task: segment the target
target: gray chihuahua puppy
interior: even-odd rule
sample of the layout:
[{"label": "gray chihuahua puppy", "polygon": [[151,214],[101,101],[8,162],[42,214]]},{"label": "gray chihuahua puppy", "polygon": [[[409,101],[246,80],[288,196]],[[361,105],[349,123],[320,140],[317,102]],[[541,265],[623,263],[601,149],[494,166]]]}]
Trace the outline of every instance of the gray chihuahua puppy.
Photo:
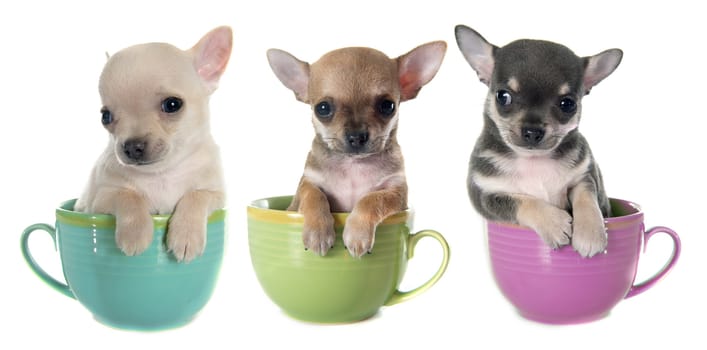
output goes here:
[{"label": "gray chihuahua puppy", "polygon": [[533,229],[553,249],[570,243],[581,256],[590,257],[605,250],[607,243],[604,221],[610,214],[610,204],[604,188],[600,170],[592,155],[588,143],[578,130],[581,113],[581,99],[598,83],[612,73],[622,60],[622,50],[611,49],[590,57],[579,57],[566,47],[552,42],[536,40],[518,40],[502,47],[493,46],[475,31],[460,24],[455,29],[457,43],[465,58],[489,89],[484,109],[484,127],[471,155],[467,183],[470,198],[476,210],[486,219],[516,223]]}]

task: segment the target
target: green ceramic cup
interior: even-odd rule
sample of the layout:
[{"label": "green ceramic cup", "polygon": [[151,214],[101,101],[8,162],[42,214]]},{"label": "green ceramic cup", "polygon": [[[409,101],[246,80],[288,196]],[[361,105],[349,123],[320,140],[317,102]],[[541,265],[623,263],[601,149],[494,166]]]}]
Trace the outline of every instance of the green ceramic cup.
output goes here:
[{"label": "green ceramic cup", "polygon": [[[341,236],[347,213],[334,213],[337,236],[335,246],[323,257],[305,250],[302,241],[303,218],[298,212],[286,211],[292,196],[282,196],[262,199],[252,202],[247,209],[250,254],[253,267],[261,286],[270,299],[287,314],[296,319],[318,323],[345,323],[358,321],[374,316],[382,306],[390,306],[407,300],[427,290],[441,278],[447,267],[450,254],[448,244],[440,233],[430,230],[411,233],[413,218],[412,209],[391,216],[377,227],[375,242],[372,252],[359,259],[351,257],[343,245]],[[436,240],[443,249],[442,260],[437,271],[427,282],[410,291],[399,291],[398,287],[405,273],[408,260],[412,258],[416,244],[422,237],[430,237]]]},{"label": "green ceramic cup", "polygon": [[[118,328],[140,330],[157,330],[177,327],[190,322],[209,300],[215,287],[222,260],[224,248],[225,210],[217,210],[209,217],[207,227],[207,245],[203,255],[188,263],[177,262],[165,247],[164,240],[169,215],[154,215],[154,240],[146,251],[136,256],[125,256],[115,243],[115,220],[114,216],[81,213],[73,211],[75,200],[63,202],[56,210],[56,227],[45,224],[30,225],[23,233],[21,239],[21,248],[24,258],[37,276],[58,292],[77,300],[90,311],[99,322]],[[66,283],[54,279],[39,266],[31,254],[28,242],[30,235],[38,231],[44,231],[50,235],[58,248]]]}]

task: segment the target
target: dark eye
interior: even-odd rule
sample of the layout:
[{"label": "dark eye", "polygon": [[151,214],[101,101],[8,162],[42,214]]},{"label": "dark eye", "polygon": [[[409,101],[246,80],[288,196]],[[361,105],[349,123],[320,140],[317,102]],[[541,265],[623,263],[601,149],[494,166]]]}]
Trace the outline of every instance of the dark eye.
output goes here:
[{"label": "dark eye", "polygon": [[183,102],[180,98],[174,97],[169,97],[165,99],[162,102],[161,108],[163,112],[170,114],[175,113],[180,110],[183,104]]},{"label": "dark eye", "polygon": [[113,118],[112,114],[108,109],[104,108],[101,111],[102,117],[101,121],[103,125],[108,125],[112,123],[113,122]]},{"label": "dark eye", "polygon": [[329,118],[333,117],[334,112],[334,108],[330,103],[326,101],[323,101],[314,106],[314,110],[315,114],[320,118]]},{"label": "dark eye", "polygon": [[382,115],[388,117],[394,115],[395,111],[395,102],[392,101],[387,99],[382,99],[378,104],[378,112]]},{"label": "dark eye", "polygon": [[567,114],[570,114],[575,112],[577,107],[575,100],[569,97],[565,97],[561,99],[559,103],[559,107],[562,111],[563,112]]},{"label": "dark eye", "polygon": [[496,98],[499,104],[503,106],[509,106],[512,102],[512,98],[510,92],[509,92],[505,90],[498,90],[496,94]]}]

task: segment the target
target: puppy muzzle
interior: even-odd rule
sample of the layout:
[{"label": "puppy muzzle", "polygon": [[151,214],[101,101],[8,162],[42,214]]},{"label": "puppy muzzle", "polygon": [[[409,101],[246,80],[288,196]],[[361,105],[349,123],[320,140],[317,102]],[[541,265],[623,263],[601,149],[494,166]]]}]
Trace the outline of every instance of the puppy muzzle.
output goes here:
[{"label": "puppy muzzle", "polygon": [[129,139],[118,145],[116,151],[117,155],[124,164],[133,165],[145,165],[157,162],[161,159],[166,149],[164,142],[157,140],[152,140],[142,137]]},{"label": "puppy muzzle", "polygon": [[369,139],[369,133],[366,131],[357,131],[353,132],[345,132],[345,143],[347,147],[347,151],[350,153],[366,153]]},{"label": "puppy muzzle", "polygon": [[543,141],[545,134],[545,129],[540,127],[532,126],[526,126],[521,128],[521,137],[523,141],[525,146],[530,147],[536,147]]},{"label": "puppy muzzle", "polygon": [[126,141],[123,145],[123,151],[125,155],[128,159],[133,161],[137,163],[144,161],[146,159],[147,151],[147,141],[140,139],[134,139]]}]

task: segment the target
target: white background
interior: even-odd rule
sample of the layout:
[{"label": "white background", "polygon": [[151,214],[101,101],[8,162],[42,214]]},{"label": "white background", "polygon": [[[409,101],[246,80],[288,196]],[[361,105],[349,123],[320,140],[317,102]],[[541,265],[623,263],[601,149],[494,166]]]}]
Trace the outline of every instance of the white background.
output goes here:
[{"label": "white background", "polygon": [[[388,348],[594,348],[704,348],[705,285],[704,176],[701,169],[704,157],[704,17],[692,4],[675,1],[654,3],[636,2],[451,1],[281,1],[203,1],[5,2],[0,6],[0,185],[2,189],[0,251],[2,282],[0,302],[0,349],[16,342],[26,349],[59,344],[76,349],[209,348],[373,349]],[[95,159],[107,143],[107,132],[101,127],[97,83],[107,53],[142,42],[163,41],[187,49],[211,28],[228,24],[235,30],[233,55],[219,88],[212,97],[212,129],[223,153],[229,198],[228,246],[219,282],[211,301],[191,324],[175,330],[147,333],[116,330],[97,323],[79,303],[52,290],[37,278],[20,258],[19,235],[28,224],[54,221],[54,208],[62,201],[80,195]],[[546,326],[521,319],[499,292],[491,276],[481,220],[469,204],[465,182],[468,157],[481,128],[482,102],[487,92],[457,49],[452,28],[457,24],[468,24],[498,46],[523,37],[551,40],[565,44],[580,55],[591,55],[615,46],[624,50],[624,60],[614,74],[599,84],[585,100],[581,127],[602,167],[609,196],[637,201],[646,210],[646,226],[668,225],[681,235],[684,251],[675,269],[651,290],[619,304],[608,317],[592,323],[570,326]],[[316,325],[291,320],[266,298],[253,274],[248,253],[245,208],[252,199],[294,193],[313,134],[307,106],[297,101],[268,68],[265,52],[269,47],[281,48],[310,63],[329,50],[346,46],[372,46],[393,57],[432,40],[446,40],[449,49],[439,73],[414,100],[400,106],[399,140],[405,155],[411,203],[416,208],[416,229],[435,228],[445,235],[452,249],[451,265],[439,283],[424,294],[405,303],[382,309],[376,317],[358,324]],[[424,239],[409,266],[403,288],[413,287],[435,271],[440,249]],[[640,262],[639,281],[659,269],[670,254],[670,241],[656,236]],[[35,234],[30,243],[41,265],[61,279],[60,261],[47,235]]]}]

